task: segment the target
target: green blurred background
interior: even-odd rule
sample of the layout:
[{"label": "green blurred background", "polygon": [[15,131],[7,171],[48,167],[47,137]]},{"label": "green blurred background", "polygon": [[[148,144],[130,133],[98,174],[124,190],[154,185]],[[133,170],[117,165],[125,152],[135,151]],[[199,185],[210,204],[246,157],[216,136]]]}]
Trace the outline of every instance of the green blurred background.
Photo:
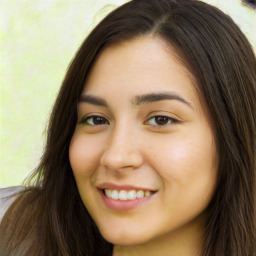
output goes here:
[{"label": "green blurred background", "polygon": [[[81,43],[90,30],[95,26],[100,19],[116,7],[127,1],[123,0],[24,0],[0,0],[0,33],[1,37],[0,90],[0,178],[0,187],[21,184],[26,177],[37,165],[43,150],[46,134],[46,128],[51,108],[70,61]],[[225,12],[231,15],[247,36],[256,50],[256,11],[241,4],[240,0],[230,0],[226,1],[220,0],[206,0],[206,2],[217,6]]]}]

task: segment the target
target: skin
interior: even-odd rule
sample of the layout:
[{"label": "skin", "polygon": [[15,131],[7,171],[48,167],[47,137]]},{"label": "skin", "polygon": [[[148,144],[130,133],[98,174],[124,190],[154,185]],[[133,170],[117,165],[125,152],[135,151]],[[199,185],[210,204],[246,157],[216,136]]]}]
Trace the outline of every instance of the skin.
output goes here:
[{"label": "skin", "polygon": [[[114,255],[181,255],[186,256],[199,255],[202,243],[203,229],[207,216],[207,207],[215,191],[217,168],[218,164],[213,131],[206,113],[196,90],[193,77],[181,63],[174,49],[165,43],[162,39],[152,36],[146,36],[110,46],[103,50],[96,60],[89,74],[80,98],[85,99],[88,95],[97,97],[106,102],[107,106],[101,106],[87,100],[81,100],[78,106],[78,122],[70,146],[70,161],[81,198],[104,238],[115,245],[114,250]],[[104,182],[109,182],[120,185],[128,185],[153,189],[156,193],[145,202],[130,210],[119,211],[108,208],[104,203],[97,187]],[[154,100],[139,103],[140,95],[166,93],[176,96],[169,99]],[[164,116],[160,121],[155,116]],[[96,115],[103,118],[99,119],[92,118]]]}]

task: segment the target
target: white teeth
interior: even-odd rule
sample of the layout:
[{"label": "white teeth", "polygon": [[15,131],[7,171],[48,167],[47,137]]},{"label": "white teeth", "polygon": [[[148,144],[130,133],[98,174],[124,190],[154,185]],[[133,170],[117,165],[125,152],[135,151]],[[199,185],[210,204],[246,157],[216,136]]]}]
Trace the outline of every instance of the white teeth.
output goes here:
[{"label": "white teeth", "polygon": [[105,193],[107,197],[111,198],[111,194],[112,194],[111,190],[107,189],[105,189]]},{"label": "white teeth", "polygon": [[140,190],[138,192],[137,190],[136,197],[139,198],[143,198],[144,196],[144,191]]},{"label": "white teeth", "polygon": [[122,189],[119,193],[118,199],[121,200],[127,200],[127,191],[123,190]]},{"label": "white teeth", "polygon": [[132,190],[128,192],[128,200],[132,200],[136,199],[136,191],[134,190]]},{"label": "white teeth", "polygon": [[137,198],[141,198],[150,196],[153,192],[149,191],[137,190],[139,191],[134,190],[130,190],[128,191],[124,190],[120,190],[120,191],[108,189],[104,189],[104,191],[105,195],[109,198],[111,198],[115,200],[120,200],[124,201],[129,200],[134,200]]},{"label": "white teeth", "polygon": [[118,200],[118,198],[119,194],[117,190],[113,190],[111,194],[111,198],[117,200]]}]

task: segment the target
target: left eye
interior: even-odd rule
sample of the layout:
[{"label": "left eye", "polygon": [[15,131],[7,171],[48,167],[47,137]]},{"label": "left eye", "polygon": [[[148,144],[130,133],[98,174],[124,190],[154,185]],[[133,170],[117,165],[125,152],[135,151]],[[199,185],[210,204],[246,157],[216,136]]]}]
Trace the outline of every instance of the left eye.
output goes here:
[{"label": "left eye", "polygon": [[171,123],[175,123],[177,120],[174,119],[166,116],[155,116],[151,118],[147,121],[148,124],[156,126],[163,126],[171,124]]}]

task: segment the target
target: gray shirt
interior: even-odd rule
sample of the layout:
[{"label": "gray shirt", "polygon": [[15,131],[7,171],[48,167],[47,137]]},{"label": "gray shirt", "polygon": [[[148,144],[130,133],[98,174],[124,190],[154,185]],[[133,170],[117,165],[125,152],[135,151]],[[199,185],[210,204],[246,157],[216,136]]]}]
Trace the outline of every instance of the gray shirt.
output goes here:
[{"label": "gray shirt", "polygon": [[8,209],[15,200],[16,198],[15,194],[20,192],[26,188],[23,186],[11,186],[13,187],[1,188],[0,189],[0,222]]}]

